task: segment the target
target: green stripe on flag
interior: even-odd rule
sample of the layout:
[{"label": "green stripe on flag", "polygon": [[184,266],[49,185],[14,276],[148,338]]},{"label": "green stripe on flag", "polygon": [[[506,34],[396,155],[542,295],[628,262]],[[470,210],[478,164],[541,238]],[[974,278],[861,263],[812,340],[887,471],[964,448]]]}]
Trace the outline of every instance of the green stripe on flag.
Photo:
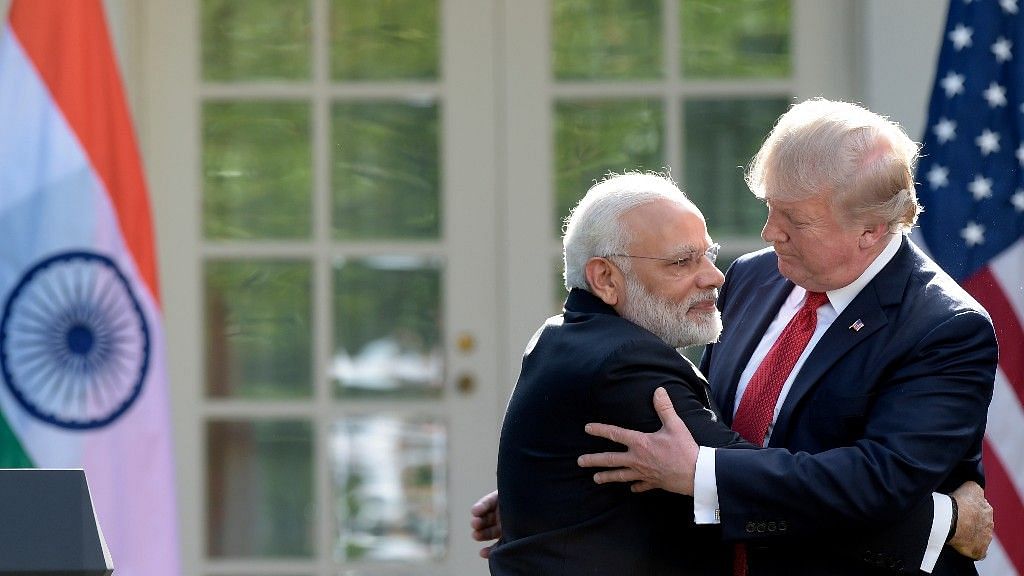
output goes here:
[{"label": "green stripe on flag", "polygon": [[35,466],[24,450],[19,441],[7,423],[5,418],[0,413],[0,468],[30,468]]}]

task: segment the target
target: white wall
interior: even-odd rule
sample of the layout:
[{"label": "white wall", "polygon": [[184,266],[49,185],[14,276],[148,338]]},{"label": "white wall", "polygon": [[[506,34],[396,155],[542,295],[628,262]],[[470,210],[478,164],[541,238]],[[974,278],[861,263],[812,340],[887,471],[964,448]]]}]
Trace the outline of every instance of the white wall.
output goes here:
[{"label": "white wall", "polygon": [[861,84],[858,96],[867,107],[900,122],[912,138],[919,142],[923,137],[928,103],[944,27],[948,0],[863,0],[861,7],[862,27],[861,58]]}]

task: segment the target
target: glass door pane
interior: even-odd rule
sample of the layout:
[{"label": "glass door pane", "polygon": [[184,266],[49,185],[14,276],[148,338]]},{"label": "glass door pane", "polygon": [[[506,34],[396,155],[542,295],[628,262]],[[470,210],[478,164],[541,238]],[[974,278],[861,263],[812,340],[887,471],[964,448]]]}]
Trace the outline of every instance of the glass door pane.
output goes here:
[{"label": "glass door pane", "polygon": [[552,0],[552,15],[553,68],[555,77],[560,80],[631,80],[660,77],[663,73],[662,29],[660,25],[662,0]]},{"label": "glass door pane", "polygon": [[376,256],[355,260],[336,260],[334,271],[334,333],[335,351],[332,361],[331,376],[336,385],[335,394],[350,399],[373,396],[406,397],[439,397],[443,394],[444,370],[442,290],[442,270],[438,259],[403,256]]},{"label": "glass door pane", "polygon": [[435,240],[440,237],[441,225],[439,106],[432,98],[402,102],[382,101],[359,101],[334,103],[332,113],[332,226],[335,239],[342,240],[409,239]]},{"label": "glass door pane", "polygon": [[332,535],[336,560],[388,561],[441,561],[447,553],[448,526],[447,503],[447,427],[440,420],[399,418],[385,415],[350,417],[336,422],[331,427],[330,448],[336,534]]},{"label": "glass door pane", "polygon": [[211,558],[284,557],[309,558],[314,552],[313,480],[312,476],[313,446],[312,429],[307,421],[237,421],[211,420],[206,426],[207,480],[208,491],[218,496],[211,501],[206,510],[207,526],[207,553]]}]

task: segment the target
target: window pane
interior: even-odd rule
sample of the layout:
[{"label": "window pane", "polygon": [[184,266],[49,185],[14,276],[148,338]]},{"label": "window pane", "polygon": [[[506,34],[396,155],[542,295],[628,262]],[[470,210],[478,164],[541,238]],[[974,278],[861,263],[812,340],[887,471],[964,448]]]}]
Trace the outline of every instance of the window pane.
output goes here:
[{"label": "window pane", "polygon": [[206,377],[208,397],[278,398],[308,397],[311,393],[312,348],[311,343],[311,272],[309,264],[271,261],[247,262],[210,261],[206,265],[205,283]]},{"label": "window pane", "polygon": [[786,110],[789,100],[781,98],[766,99],[735,99],[689,100],[684,103],[685,132],[685,190],[704,213],[712,236],[737,235],[758,236],[767,214],[764,205],[751,194],[744,181],[744,170],[780,115]]},{"label": "window pane", "polygon": [[663,146],[663,106],[660,100],[619,100],[611,101],[557,102],[555,111],[556,133],[556,237],[560,238],[564,218],[591,186],[610,171],[621,172],[628,170],[662,170],[666,164]]},{"label": "window pane", "polygon": [[333,108],[333,216],[334,236],[339,239],[434,239],[440,236],[439,149],[438,121],[439,107],[433,102],[409,103],[338,103]]},{"label": "window pane", "polygon": [[441,266],[439,261],[427,258],[403,256],[381,256],[355,260],[339,260],[335,266],[335,351],[331,372],[340,396],[386,395],[415,396],[439,396],[443,391],[444,361],[441,319]]},{"label": "window pane", "polygon": [[381,415],[349,418],[335,423],[331,429],[330,447],[335,517],[334,555],[337,561],[403,561],[444,559],[447,540],[447,498],[446,491],[447,433],[444,423],[433,420],[403,419]]},{"label": "window pane", "polygon": [[333,0],[331,4],[331,65],[332,77],[339,80],[433,79],[439,76],[439,13],[438,0]]},{"label": "window pane", "polygon": [[682,75],[692,78],[788,78],[791,73],[790,40],[790,0],[717,0],[713,2],[680,1]]},{"label": "window pane", "polygon": [[657,78],[662,77],[662,12],[660,0],[554,0],[552,37],[554,75],[559,80],[622,79]]},{"label": "window pane", "polygon": [[203,0],[201,6],[202,32],[202,75],[204,80],[215,81],[280,79],[285,80],[306,79],[310,76],[311,32],[310,2],[306,0]]},{"label": "window pane", "polygon": [[210,557],[311,557],[314,547],[314,532],[312,427],[309,423],[296,421],[250,422],[221,422],[207,423],[207,546]]},{"label": "window pane", "polygon": [[209,239],[272,239],[309,237],[311,229],[311,171],[310,114],[309,105],[302,103],[217,103],[203,104],[203,161],[204,167],[203,210],[204,235]]}]

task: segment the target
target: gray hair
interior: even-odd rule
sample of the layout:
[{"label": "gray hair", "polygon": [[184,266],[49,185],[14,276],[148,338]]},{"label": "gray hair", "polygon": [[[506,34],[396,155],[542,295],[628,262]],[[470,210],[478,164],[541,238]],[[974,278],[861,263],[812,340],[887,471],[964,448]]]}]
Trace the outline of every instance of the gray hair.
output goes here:
[{"label": "gray hair", "polygon": [[[623,174],[609,174],[605,179],[591,187],[585,196],[573,209],[565,221],[563,240],[564,276],[566,289],[579,288],[590,291],[585,272],[586,264],[591,258],[625,252],[633,238],[633,234],[622,226],[621,217],[631,210],[661,199],[688,205],[692,205],[676,184],[666,175],[657,173],[627,172]],[[625,272],[629,271],[628,262],[623,262],[620,268]]]},{"label": "gray hair", "polygon": [[837,217],[847,225],[886,223],[890,232],[910,230],[922,210],[917,200],[913,176],[920,145],[912,141],[897,123],[855,104],[816,98],[796,104],[780,118],[749,166],[745,179],[754,196],[764,199],[767,189],[771,189],[774,197],[787,200],[801,200],[824,194],[833,207],[838,207]]}]

